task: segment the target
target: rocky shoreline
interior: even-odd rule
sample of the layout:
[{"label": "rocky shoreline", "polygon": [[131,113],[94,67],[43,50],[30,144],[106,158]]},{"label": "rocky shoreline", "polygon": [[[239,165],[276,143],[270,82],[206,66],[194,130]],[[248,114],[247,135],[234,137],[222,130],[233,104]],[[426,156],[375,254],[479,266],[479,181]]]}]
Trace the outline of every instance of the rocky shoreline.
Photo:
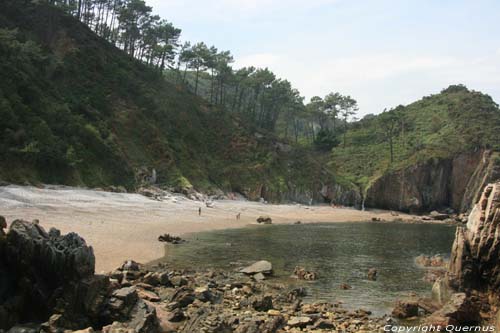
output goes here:
[{"label": "rocky shoreline", "polygon": [[[488,185],[467,220],[467,228],[458,227],[449,265],[439,256],[421,256],[416,258],[416,263],[431,272],[429,280],[435,280],[432,299],[415,298],[397,301],[392,316],[375,317],[365,310],[349,311],[341,303],[323,302],[307,303],[303,300],[306,295],[304,288],[293,288],[265,278],[272,273],[272,263],[258,262],[238,272],[215,270],[181,270],[161,264],[146,266],[129,260],[111,273],[103,275],[95,274],[95,258],[93,249],[76,233],[63,234],[54,227],[47,231],[36,221],[15,220],[9,226],[4,218],[0,218],[0,332],[18,333],[61,332],[153,333],[168,332],[233,332],[237,333],[264,332],[380,332],[397,326],[392,317],[407,320],[414,325],[424,323],[438,326],[495,324],[499,304],[498,283],[498,257],[500,246],[500,183]],[[302,267],[296,267],[295,272],[298,278],[314,280],[316,275]],[[445,221],[451,217],[436,212],[430,215],[434,220]],[[366,279],[376,279],[376,270],[369,270]],[[166,240],[177,238],[165,235]]]},{"label": "rocky shoreline", "polygon": [[4,287],[0,291],[2,302],[0,306],[0,331],[15,332],[67,332],[71,331],[90,332],[99,331],[111,333],[126,332],[239,332],[330,332],[334,330],[349,332],[376,332],[392,321],[389,317],[373,318],[368,310],[348,311],[339,303],[322,302],[311,304],[302,303],[306,291],[301,288],[295,289],[259,278],[259,274],[272,274],[271,263],[261,262],[239,272],[211,271],[185,271],[159,265],[148,267],[129,260],[116,270],[106,275],[94,275],[95,258],[92,249],[76,234],[61,235],[56,229],[46,231],[36,222],[15,220],[7,233],[2,232],[0,243],[2,256],[0,271]]}]

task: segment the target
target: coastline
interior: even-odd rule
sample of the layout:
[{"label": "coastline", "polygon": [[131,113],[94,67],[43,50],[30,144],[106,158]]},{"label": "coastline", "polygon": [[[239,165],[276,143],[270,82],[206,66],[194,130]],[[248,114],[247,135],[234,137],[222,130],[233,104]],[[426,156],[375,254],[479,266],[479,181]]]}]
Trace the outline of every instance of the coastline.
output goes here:
[{"label": "coastline", "polygon": [[[96,258],[96,273],[112,271],[129,258],[145,264],[165,256],[165,244],[157,240],[159,235],[167,233],[182,236],[199,232],[235,228],[243,228],[253,224],[260,215],[269,215],[273,220],[273,224],[291,224],[299,220],[304,223],[366,222],[375,217],[388,222],[397,220],[416,221],[416,216],[400,213],[395,216],[389,211],[378,210],[362,211],[349,208],[333,208],[327,205],[307,206],[296,204],[282,204],[278,205],[253,202],[224,200],[216,201],[213,208],[207,208],[203,202],[193,201],[181,196],[174,196],[171,200],[156,201],[137,194],[127,194],[103,192],[78,188],[62,187],[48,189],[20,186],[0,187],[0,213],[10,222],[16,219],[39,220],[41,225],[48,230],[52,227],[60,229],[62,233],[76,232],[86,240],[87,244],[93,247]],[[241,220],[236,220],[237,213],[241,213]],[[198,210],[201,206],[202,214],[198,217]]]}]

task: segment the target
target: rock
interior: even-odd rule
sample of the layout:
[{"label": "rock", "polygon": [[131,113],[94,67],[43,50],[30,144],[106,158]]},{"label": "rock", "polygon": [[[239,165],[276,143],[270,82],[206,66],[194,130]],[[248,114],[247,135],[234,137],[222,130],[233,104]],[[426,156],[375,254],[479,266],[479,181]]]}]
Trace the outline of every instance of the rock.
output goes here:
[{"label": "rock", "polygon": [[177,309],[173,311],[169,313],[169,314],[166,318],[168,321],[173,322],[180,322],[186,319],[186,317],[184,314],[184,312],[179,309]]},{"label": "rock", "polygon": [[258,274],[254,274],[252,277],[255,281],[259,282],[265,280],[265,276],[261,273],[256,273]]},{"label": "rock", "polygon": [[171,298],[171,302],[176,302],[181,307],[185,307],[192,303],[193,303],[196,298],[193,290],[187,287],[182,287],[178,289],[177,289],[173,296]]},{"label": "rock", "polygon": [[261,273],[267,275],[271,275],[272,273],[272,264],[268,261],[263,260],[261,261],[255,262],[255,263],[247,267],[240,270],[240,272],[249,275],[253,275],[259,273]]},{"label": "rock", "polygon": [[188,282],[185,277],[181,276],[174,276],[170,278],[170,282],[173,286],[178,287],[184,286],[188,284]]},{"label": "rock", "polygon": [[[2,304],[9,304],[8,308],[0,306],[0,328],[8,329],[18,322],[22,313],[24,321],[37,320],[57,311],[56,306],[60,304],[64,304],[66,318],[71,321],[73,317],[77,317],[85,325],[94,321],[101,309],[105,304],[103,297],[109,284],[109,280],[105,279],[94,278],[95,260],[93,249],[86,245],[85,241],[74,232],[63,236],[58,230],[52,229],[47,233],[43,227],[38,224],[21,220],[17,220],[11,223],[8,234],[1,240],[0,263],[0,297]],[[89,302],[91,296],[95,298],[95,302]],[[32,300],[37,300],[35,305]],[[86,310],[83,314],[81,309]]]},{"label": "rock", "polygon": [[349,290],[353,288],[348,284],[344,283],[343,283],[340,285],[340,289],[345,290]]},{"label": "rock", "polygon": [[294,270],[294,274],[298,279],[311,281],[317,279],[317,273],[311,271],[307,271],[305,268],[298,266],[296,266]]},{"label": "rock", "polygon": [[299,220],[299,221],[294,222],[295,225],[299,225],[303,223]]},{"label": "rock", "polygon": [[135,272],[140,270],[140,264],[132,260],[128,260],[124,262],[125,263],[121,266],[121,270],[124,271],[135,271]]},{"label": "rock", "polygon": [[0,216],[0,230],[3,229],[7,228],[7,222],[5,218],[6,217]]},{"label": "rock", "polygon": [[330,321],[325,319],[319,319],[314,325],[313,327],[314,329],[329,330],[335,329],[335,325]]},{"label": "rock", "polygon": [[95,332],[93,328],[92,327],[88,327],[88,328],[81,330],[73,331],[73,333],[93,333]]},{"label": "rock", "polygon": [[377,276],[378,272],[375,268],[370,268],[368,271],[367,276],[368,280],[374,281],[377,280]]},{"label": "rock", "polygon": [[271,309],[267,311],[267,314],[270,316],[280,316],[281,314],[282,313],[278,310]]},{"label": "rock", "polygon": [[296,316],[292,317],[287,321],[287,325],[293,328],[304,328],[308,325],[312,323],[312,319],[309,317],[305,316],[295,317]]},{"label": "rock", "polygon": [[466,228],[458,227],[456,232],[455,239],[452,249],[448,274],[450,286],[454,289],[458,291],[473,289],[483,289],[500,290],[500,265],[498,265],[498,259],[500,256],[500,182],[486,186],[480,198],[474,206],[468,220]]},{"label": "rock", "polygon": [[272,218],[268,216],[261,216],[257,218],[257,222],[259,223],[268,224],[272,224]]},{"label": "rock", "polygon": [[266,296],[256,296],[252,298],[251,303],[252,308],[253,308],[257,311],[265,312],[273,308],[273,303],[272,296],[268,295],[264,295]]},{"label": "rock", "polygon": [[431,324],[444,322],[445,323],[456,325],[471,325],[480,323],[479,309],[468,299],[465,293],[456,293],[450,296],[450,300],[439,310],[433,313],[426,321]]},{"label": "rock", "polygon": [[138,289],[137,293],[140,298],[151,302],[158,302],[161,300],[160,298],[155,292],[142,289]]},{"label": "rock", "polygon": [[194,290],[195,295],[196,299],[197,299],[203,302],[209,302],[213,299],[213,295],[209,289],[209,288],[205,286],[206,287],[199,287]]},{"label": "rock", "polygon": [[400,300],[398,300],[392,312],[392,316],[396,318],[403,319],[419,316],[419,308],[418,303],[417,301],[409,300],[404,301]]},{"label": "rock", "polygon": [[381,220],[381,218],[377,217],[372,217],[371,220],[373,222],[380,222]]},{"label": "rock", "polygon": [[440,213],[436,211],[433,211],[429,214],[432,219],[442,221],[447,219],[451,216],[449,214],[441,213]]}]

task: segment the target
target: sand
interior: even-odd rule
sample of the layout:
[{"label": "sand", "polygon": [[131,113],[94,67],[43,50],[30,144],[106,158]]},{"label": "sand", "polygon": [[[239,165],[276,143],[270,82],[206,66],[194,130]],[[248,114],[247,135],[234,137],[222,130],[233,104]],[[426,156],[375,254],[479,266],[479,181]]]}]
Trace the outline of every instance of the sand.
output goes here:
[{"label": "sand", "polygon": [[[164,244],[157,240],[158,236],[165,233],[182,236],[189,233],[229,228],[240,228],[253,224],[260,215],[269,215],[275,224],[289,224],[299,220],[303,223],[369,221],[373,216],[386,220],[392,220],[396,217],[385,211],[362,211],[346,208],[332,208],[328,206],[275,205],[244,201],[223,200],[215,202],[214,208],[207,208],[204,203],[190,200],[181,196],[173,196],[167,200],[161,202],[149,199],[141,195],[112,193],[67,187],[38,188],[26,186],[0,186],[0,213],[10,222],[16,219],[32,220],[37,218],[45,229],[55,227],[64,233],[75,232],[82,236],[94,249],[96,257],[96,272],[107,272],[116,268],[128,258],[143,263],[163,257],[165,250]],[[410,219],[408,215],[400,214],[397,218]],[[202,207],[202,215],[198,215],[198,207]],[[237,213],[241,213],[241,220],[236,220]]]}]

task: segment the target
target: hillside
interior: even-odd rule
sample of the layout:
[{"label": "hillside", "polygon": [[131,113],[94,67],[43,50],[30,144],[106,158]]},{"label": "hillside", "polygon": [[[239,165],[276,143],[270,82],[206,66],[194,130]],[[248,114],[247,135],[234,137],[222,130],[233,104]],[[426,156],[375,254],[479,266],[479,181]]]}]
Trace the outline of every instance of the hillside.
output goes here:
[{"label": "hillside", "polygon": [[[156,171],[158,185],[185,192],[193,188],[211,194],[235,191],[255,200],[262,197],[269,201],[325,202],[419,212],[444,207],[466,210],[472,197],[477,196],[486,180],[498,177],[500,141],[500,110],[490,97],[460,85],[452,86],[435,95],[425,97],[420,101],[337,127],[333,133],[334,147],[331,152],[316,145],[322,128],[341,123],[341,119],[328,115],[326,109],[310,109],[286,80],[277,79],[268,69],[251,71],[257,77],[247,76],[247,93],[238,92],[239,83],[222,86],[232,98],[211,101],[210,85],[214,83],[209,73],[201,72],[198,95],[192,92],[194,73],[187,70],[187,84],[178,81],[175,72],[167,71],[165,76],[153,66],[149,66],[95,34],[89,27],[58,8],[41,4],[23,4],[10,0],[0,4],[0,181],[18,183],[46,183],[93,187],[122,186],[133,191]],[[276,90],[261,91],[268,79],[272,79]],[[231,111],[242,96],[244,101],[241,112]],[[268,117],[274,118],[268,127]]]},{"label": "hillside", "polygon": [[[376,116],[369,116],[358,122],[352,124],[347,134],[347,144],[333,149],[330,166],[342,180],[357,184],[364,193],[368,206],[407,210],[433,209],[442,206],[451,206],[459,210],[463,204],[461,198],[451,198],[454,191],[456,196],[464,192],[472,175],[480,165],[484,153],[492,167],[499,165],[500,137],[500,111],[497,104],[488,95],[469,90],[461,85],[451,86],[440,93],[426,97],[407,106],[400,106]],[[391,139],[392,141],[392,162],[391,159]],[[450,189],[454,186],[460,189]]]},{"label": "hillside", "polygon": [[297,151],[277,141],[271,133],[253,133],[242,126],[238,118],[210,105],[194,95],[165,81],[161,75],[95,35],[89,28],[55,8],[43,5],[27,5],[21,9],[17,2],[1,2],[0,7],[0,106],[0,180],[17,183],[30,182],[54,183],[95,187],[122,185],[134,190],[144,174],[156,169],[159,184],[180,189],[194,187],[199,190],[215,193],[218,189],[241,192],[252,198],[258,198],[263,195],[272,200],[284,199],[298,188],[297,192],[307,192],[312,183],[318,182],[321,163],[317,163],[311,152]]}]

